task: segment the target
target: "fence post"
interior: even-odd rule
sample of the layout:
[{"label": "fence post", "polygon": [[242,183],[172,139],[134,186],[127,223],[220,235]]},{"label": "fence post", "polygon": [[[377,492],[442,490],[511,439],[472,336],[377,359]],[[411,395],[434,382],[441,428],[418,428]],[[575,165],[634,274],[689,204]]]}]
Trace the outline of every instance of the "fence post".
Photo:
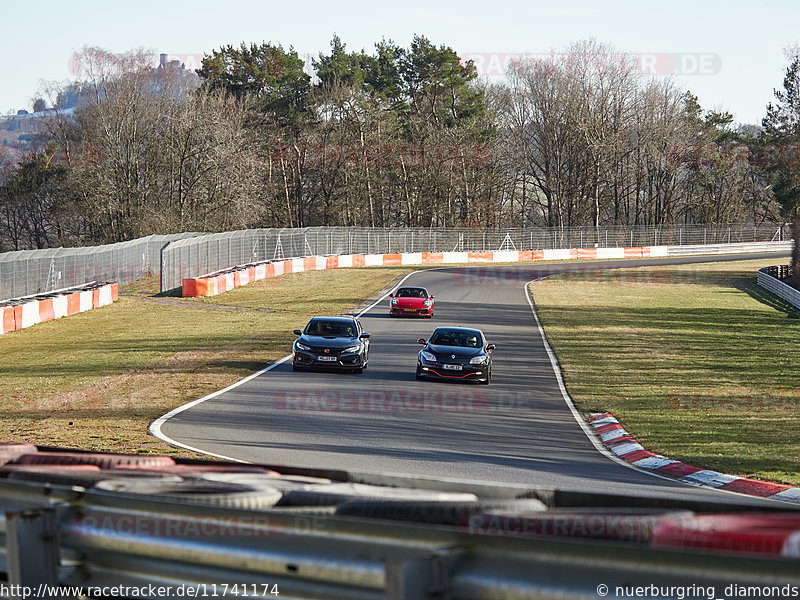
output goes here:
[{"label": "fence post", "polygon": [[160,291],[162,294],[165,290],[165,251],[171,242],[167,242],[160,250],[159,269],[159,283]]},{"label": "fence post", "polygon": [[[41,584],[54,586],[58,584],[58,572],[60,564],[58,529],[55,508],[51,507],[38,508],[6,513],[6,526],[7,530],[6,541],[8,582],[12,588],[12,598],[14,588],[30,587],[35,589]],[[21,593],[15,597],[24,598]]]}]

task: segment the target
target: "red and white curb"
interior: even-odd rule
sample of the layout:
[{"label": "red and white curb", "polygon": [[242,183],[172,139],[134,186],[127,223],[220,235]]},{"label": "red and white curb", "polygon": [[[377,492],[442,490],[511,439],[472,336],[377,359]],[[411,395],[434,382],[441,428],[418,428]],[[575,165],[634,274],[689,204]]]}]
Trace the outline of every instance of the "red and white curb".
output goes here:
[{"label": "red and white curb", "polygon": [[800,488],[724,474],[713,470],[698,468],[648,451],[629,434],[611,413],[594,413],[589,417],[588,421],[606,447],[618,457],[633,466],[642,469],[695,486],[707,487],[760,497],[800,503]]}]

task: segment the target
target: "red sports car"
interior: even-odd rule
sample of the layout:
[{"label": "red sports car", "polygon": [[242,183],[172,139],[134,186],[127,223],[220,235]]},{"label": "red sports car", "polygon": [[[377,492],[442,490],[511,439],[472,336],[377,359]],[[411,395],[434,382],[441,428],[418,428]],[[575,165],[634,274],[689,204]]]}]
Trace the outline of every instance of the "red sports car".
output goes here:
[{"label": "red sports car", "polygon": [[434,296],[429,294],[425,288],[419,287],[400,287],[391,297],[389,311],[389,316],[419,316],[431,318],[434,312]]}]

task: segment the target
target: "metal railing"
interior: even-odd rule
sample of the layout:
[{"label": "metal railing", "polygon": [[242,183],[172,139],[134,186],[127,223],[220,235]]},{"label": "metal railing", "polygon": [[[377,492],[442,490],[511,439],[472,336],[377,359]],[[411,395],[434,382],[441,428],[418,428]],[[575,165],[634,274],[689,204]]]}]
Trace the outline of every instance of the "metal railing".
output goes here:
[{"label": "metal railing", "polygon": [[793,241],[753,242],[698,245],[685,245],[679,246],[675,245],[667,246],[667,256],[716,255],[754,253],[769,251],[774,252],[791,252],[793,245]]},{"label": "metal railing", "polygon": [[780,265],[762,268],[758,271],[757,278],[758,285],[781,298],[787,302],[800,309],[800,290],[785,283],[782,280],[792,276],[792,269],[790,265]]}]

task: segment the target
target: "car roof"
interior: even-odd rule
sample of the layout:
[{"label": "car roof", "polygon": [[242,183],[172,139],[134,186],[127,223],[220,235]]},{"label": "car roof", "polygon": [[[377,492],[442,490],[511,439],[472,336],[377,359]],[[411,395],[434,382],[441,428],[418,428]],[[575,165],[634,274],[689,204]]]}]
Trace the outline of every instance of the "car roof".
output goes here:
[{"label": "car roof", "polygon": [[483,336],[484,335],[482,331],[476,328],[467,327],[459,326],[439,326],[433,331],[435,332],[441,330],[452,330],[470,332],[475,332],[479,333]]},{"label": "car roof", "polygon": [[311,318],[309,322],[317,320],[324,320],[344,322],[352,322],[356,321],[356,317],[338,316],[316,316]]}]

